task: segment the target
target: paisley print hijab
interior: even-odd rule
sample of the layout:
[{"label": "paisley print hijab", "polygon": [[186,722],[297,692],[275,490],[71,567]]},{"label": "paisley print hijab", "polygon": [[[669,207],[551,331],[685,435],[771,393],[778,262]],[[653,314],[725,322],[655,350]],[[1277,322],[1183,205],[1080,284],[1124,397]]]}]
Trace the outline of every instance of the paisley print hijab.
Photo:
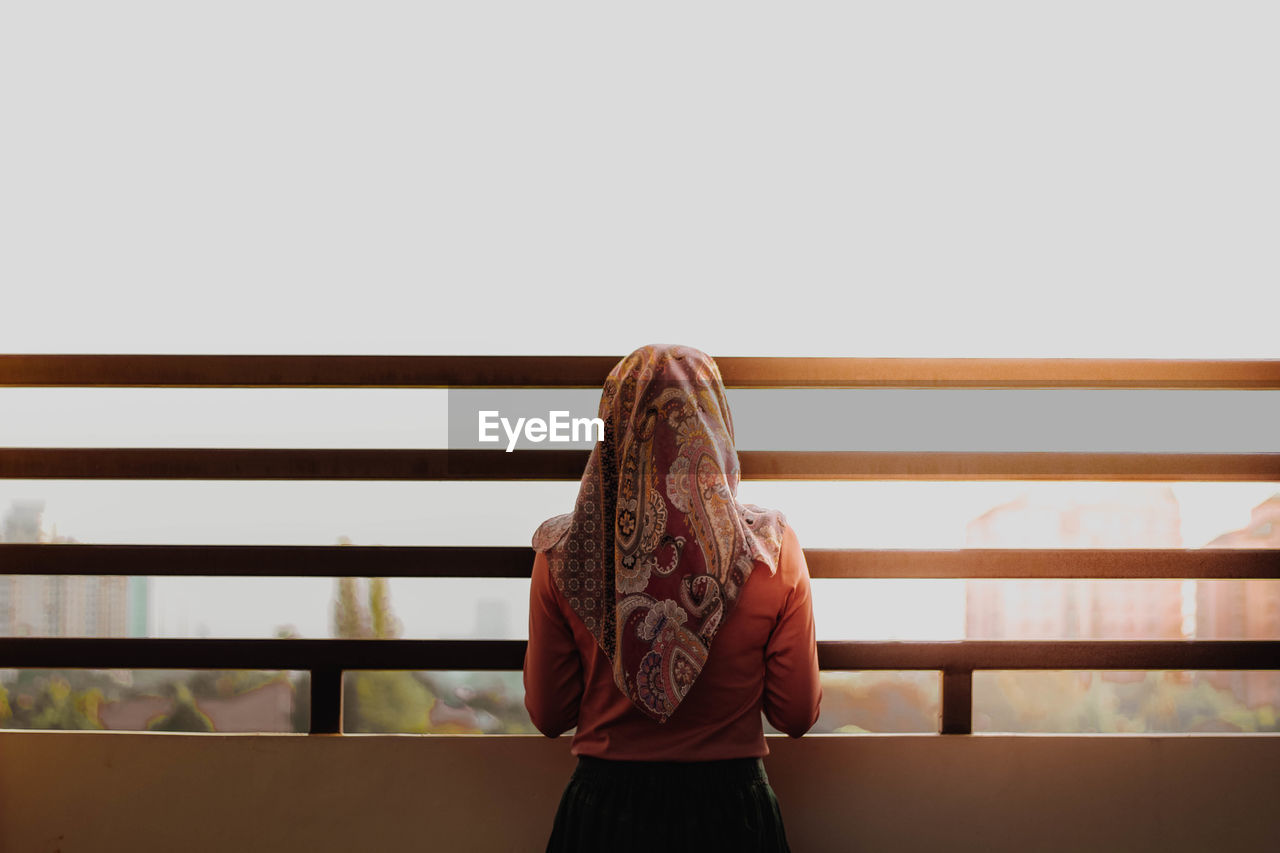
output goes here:
[{"label": "paisley print hijab", "polygon": [[572,512],[546,520],[533,535],[533,548],[546,553],[553,581],[612,663],[615,683],[642,712],[661,723],[672,715],[701,672],[713,641],[758,560],[775,573],[785,520],[781,513],[736,501],[739,466],[722,379],[714,361],[696,348],[652,344],[634,352],[615,365],[605,382],[598,412],[605,425],[604,439],[592,449]]}]

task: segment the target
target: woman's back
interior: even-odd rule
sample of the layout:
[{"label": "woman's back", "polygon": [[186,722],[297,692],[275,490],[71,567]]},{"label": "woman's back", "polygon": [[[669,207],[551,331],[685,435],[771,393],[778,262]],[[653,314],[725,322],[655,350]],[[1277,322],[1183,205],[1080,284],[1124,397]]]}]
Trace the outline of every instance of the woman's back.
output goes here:
[{"label": "woman's back", "polygon": [[547,851],[695,850],[716,849],[787,853],[782,815],[764,769],[763,710],[778,728],[799,737],[816,721],[821,696],[808,573],[797,537],[780,512],[736,500],[740,469],[722,376],[711,357],[691,348],[651,344],[620,360],[605,380],[599,410],[605,433],[589,454],[572,512],[548,518],[534,534],[529,637],[524,669],[527,708],[539,731],[554,737],[577,725],[571,749],[579,763],[562,796]]},{"label": "woman's back", "polygon": [[529,647],[525,665],[526,705],[536,726],[545,734],[556,735],[576,725],[572,753],[620,760],[703,761],[768,755],[760,715],[761,709],[776,728],[798,738],[816,722],[821,697],[807,566],[795,532],[786,527],[776,574],[757,564],[740,592],[735,607],[716,634],[714,653],[709,655],[696,682],[671,718],[660,724],[639,711],[617,687],[611,662],[553,585],[545,555],[539,552],[533,569]]}]

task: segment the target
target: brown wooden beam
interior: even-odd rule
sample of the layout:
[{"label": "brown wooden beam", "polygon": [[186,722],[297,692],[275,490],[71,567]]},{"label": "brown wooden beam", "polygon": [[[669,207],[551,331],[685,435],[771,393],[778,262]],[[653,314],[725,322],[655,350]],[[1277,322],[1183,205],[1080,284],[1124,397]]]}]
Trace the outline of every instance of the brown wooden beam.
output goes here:
[{"label": "brown wooden beam", "polygon": [[[620,356],[366,355],[282,355],[0,354],[0,386],[162,387],[599,387]],[[1218,360],[1035,358],[1029,359],[740,357],[724,356],[716,359],[728,387],[1067,388],[1205,388],[1280,389],[1280,360]]]},{"label": "brown wooden beam", "polygon": [[[58,544],[0,543],[0,575],[145,575],[149,576],[302,577],[426,577],[529,578],[535,552],[524,546],[374,546]],[[805,555],[812,578],[1125,578],[1280,578],[1280,549],[997,549],[905,550],[805,548]]]},{"label": "brown wooden beam", "polygon": [[1251,480],[1280,480],[1280,453],[1236,454],[1222,453],[967,452],[780,451],[744,451],[739,453],[743,479],[759,480],[1130,480],[1151,481],[1184,480],[1232,481]]},{"label": "brown wooden beam", "polygon": [[962,578],[1141,579],[1195,578],[1200,579],[1242,578],[1280,578],[1280,549],[983,549],[925,550],[804,549],[812,578]]},{"label": "brown wooden beam", "polygon": [[43,668],[124,668],[306,670],[449,669],[481,670],[522,669],[525,640],[296,639],[235,639],[101,638],[0,638],[0,667]]},{"label": "brown wooden beam", "polygon": [[1133,669],[1250,669],[1267,670],[1280,669],[1280,640],[1133,640],[1111,641],[1040,640],[1034,641],[998,640],[961,640],[930,642],[818,642],[821,668],[847,670],[884,670],[917,669],[968,671],[979,669]]},{"label": "brown wooden beam", "polygon": [[534,552],[530,547],[458,546],[380,546],[204,545],[58,544],[0,543],[0,574],[268,577],[423,577],[530,578]]},{"label": "brown wooden beam", "polygon": [[[588,456],[587,450],[526,450],[509,453],[500,450],[386,449],[170,448],[52,448],[0,447],[0,478],[121,479],[489,481],[576,480],[581,476]],[[738,454],[744,480],[1119,480],[1164,481],[1280,481],[1280,453],[1144,453],[785,451],[743,451]]]},{"label": "brown wooden beam", "polygon": [[[522,669],[525,645],[523,640],[179,639],[132,638],[17,638],[0,638],[0,667],[35,668],[158,668],[298,670],[332,669],[353,670],[449,669],[466,670]],[[1280,670],[1280,640],[1028,641],[822,641],[818,643],[820,667],[830,670],[933,670],[970,671],[978,669],[1237,669]]]}]

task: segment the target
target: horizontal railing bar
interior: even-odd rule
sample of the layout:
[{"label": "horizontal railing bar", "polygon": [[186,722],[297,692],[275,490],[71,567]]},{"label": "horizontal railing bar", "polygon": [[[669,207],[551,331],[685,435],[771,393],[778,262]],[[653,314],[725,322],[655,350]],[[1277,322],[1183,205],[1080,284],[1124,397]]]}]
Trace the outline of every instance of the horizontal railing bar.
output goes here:
[{"label": "horizontal railing bar", "polygon": [[1262,481],[1280,479],[1280,453],[1239,454],[1219,453],[944,452],[799,451],[743,451],[739,453],[743,480],[883,480],[1025,480],[1157,480]]},{"label": "horizontal railing bar", "polygon": [[1280,549],[967,549],[951,550],[803,549],[812,578],[1054,579],[1171,579],[1280,578]]},{"label": "horizontal railing bar", "polygon": [[[389,449],[173,448],[88,448],[0,447],[0,478],[115,479],[487,481],[538,480],[578,480],[590,453],[585,450],[525,450],[508,453],[501,450]],[[740,451],[741,478],[748,480],[1139,480],[1263,481],[1280,480],[1280,453],[1254,453],[916,452],[842,451]]]},{"label": "horizontal railing bar", "polygon": [[820,665],[828,669],[931,669],[957,671],[993,669],[1280,669],[1280,640],[1040,640],[1034,641],[992,640],[964,640],[932,642],[819,642]]},{"label": "horizontal railing bar", "polygon": [[[0,543],[0,575],[128,575],[258,577],[373,577],[530,578],[534,553],[530,547],[478,546],[381,546],[94,544],[64,544]],[[1102,579],[1111,578],[1261,578],[1280,579],[1280,549],[970,549],[950,550],[804,549],[812,578],[1053,578]]]},{"label": "horizontal railing bar", "polygon": [[[184,639],[108,638],[43,638],[21,637],[0,639],[0,667],[33,668],[187,668],[299,670],[446,669],[479,670],[523,668],[525,640]],[[955,672],[989,669],[1280,669],[1280,640],[1027,641],[974,641],[820,641],[818,645],[820,667],[833,670],[943,670]]]},{"label": "horizontal railing bar", "polygon": [[0,574],[203,576],[247,577],[373,577],[530,578],[534,552],[530,547],[456,546],[373,546],[203,545],[61,544],[0,543]]},{"label": "horizontal railing bar", "polygon": [[525,640],[289,639],[247,639],[91,638],[46,638],[20,637],[0,639],[0,667],[45,668],[112,668],[325,670],[388,669],[522,669]]},{"label": "horizontal railing bar", "polygon": [[[0,354],[0,386],[165,387],[599,387],[620,356],[370,355],[199,355],[107,354]],[[1280,389],[1280,360],[1208,360],[1033,358],[1027,359],[929,358],[723,357],[716,358],[727,387],[779,388],[783,387],[1182,388]]]}]

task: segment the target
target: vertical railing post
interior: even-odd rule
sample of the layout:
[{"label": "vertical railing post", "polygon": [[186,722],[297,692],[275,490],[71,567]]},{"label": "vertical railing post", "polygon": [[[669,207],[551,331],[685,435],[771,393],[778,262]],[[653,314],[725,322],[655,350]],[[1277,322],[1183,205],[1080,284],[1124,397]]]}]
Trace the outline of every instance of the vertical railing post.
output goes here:
[{"label": "vertical railing post", "polygon": [[342,727],[343,670],[336,668],[321,668],[310,670],[310,734],[341,734]]},{"label": "vertical railing post", "polygon": [[972,670],[965,668],[947,668],[943,670],[941,702],[942,706],[941,734],[972,734]]}]

